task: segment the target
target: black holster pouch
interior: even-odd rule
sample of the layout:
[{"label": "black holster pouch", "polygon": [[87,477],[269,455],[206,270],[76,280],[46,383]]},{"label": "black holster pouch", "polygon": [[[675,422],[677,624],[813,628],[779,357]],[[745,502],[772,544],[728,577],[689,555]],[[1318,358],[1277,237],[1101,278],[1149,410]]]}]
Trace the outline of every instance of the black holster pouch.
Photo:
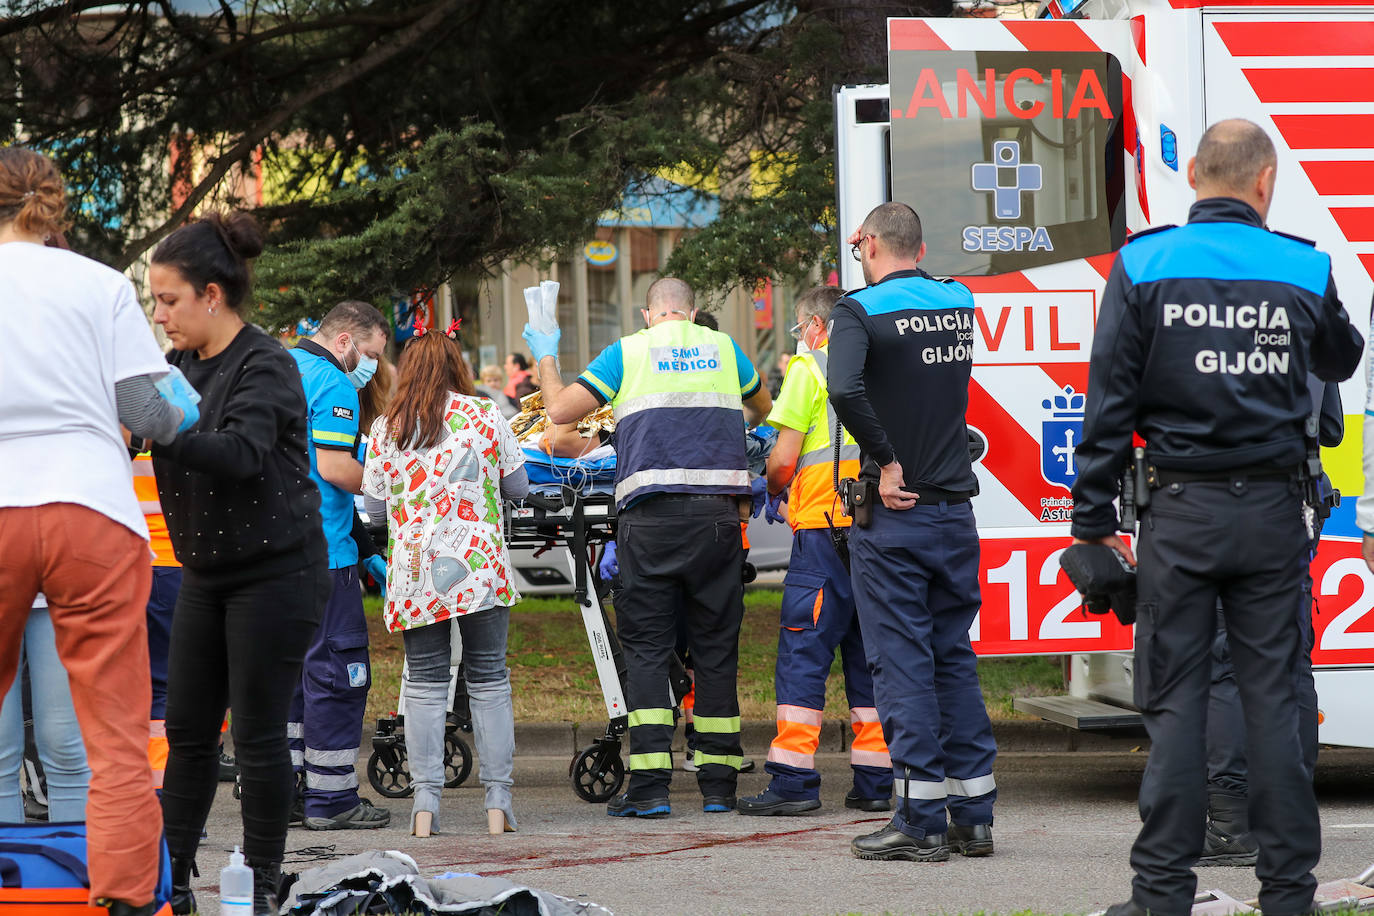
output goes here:
[{"label": "black holster pouch", "polygon": [[1114,613],[1123,625],[1132,625],[1136,618],[1136,574],[1116,550],[1102,544],[1074,544],[1061,553],[1060,564],[1077,591],[1083,596],[1083,606],[1089,613],[1098,614]]},{"label": "black holster pouch", "polygon": [[866,528],[871,525],[874,505],[880,498],[878,492],[878,481],[870,477],[860,477],[859,479],[847,478],[839,481],[839,494],[846,513],[852,518],[854,525],[860,528]]}]

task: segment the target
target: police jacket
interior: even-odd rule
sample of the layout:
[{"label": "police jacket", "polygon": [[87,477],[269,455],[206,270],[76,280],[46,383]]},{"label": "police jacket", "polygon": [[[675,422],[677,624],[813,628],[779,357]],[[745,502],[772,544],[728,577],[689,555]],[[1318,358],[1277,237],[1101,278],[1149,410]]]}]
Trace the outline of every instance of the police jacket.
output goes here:
[{"label": "police jacket", "polygon": [[1337,297],[1328,256],[1305,241],[1268,231],[1252,206],[1232,198],[1206,198],[1193,204],[1187,225],[1138,233],[1121,251],[1107,281],[1092,347],[1083,438],[1075,454],[1078,476],[1074,489],[1073,536],[1098,539],[1114,532],[1118,518],[1112,501],[1136,431],[1145,439],[1148,460],[1155,466],[1191,472],[1224,471],[1254,467],[1297,468],[1305,454],[1303,426],[1313,407],[1307,373],[1329,382],[1347,379],[1358,366],[1363,341]]},{"label": "police jacket", "polygon": [[837,302],[831,316],[828,376],[829,397],[837,416],[859,445],[865,458],[880,467],[896,459],[902,466],[906,488],[970,496],[978,490],[971,464],[965,418],[972,363],[974,300],[968,288],[954,281],[937,281],[920,269],[895,271],[869,287],[848,294]]}]

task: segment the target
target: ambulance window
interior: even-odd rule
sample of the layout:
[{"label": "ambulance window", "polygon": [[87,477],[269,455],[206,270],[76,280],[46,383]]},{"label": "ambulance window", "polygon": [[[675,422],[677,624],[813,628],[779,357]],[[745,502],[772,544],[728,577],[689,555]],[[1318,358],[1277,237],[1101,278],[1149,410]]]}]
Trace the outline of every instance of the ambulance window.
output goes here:
[{"label": "ambulance window", "polygon": [[999,274],[1106,253],[1125,243],[1121,69],[1114,56],[1101,52],[951,51],[895,51],[891,53],[891,199],[911,203],[922,217],[927,255],[921,266],[936,276]]}]

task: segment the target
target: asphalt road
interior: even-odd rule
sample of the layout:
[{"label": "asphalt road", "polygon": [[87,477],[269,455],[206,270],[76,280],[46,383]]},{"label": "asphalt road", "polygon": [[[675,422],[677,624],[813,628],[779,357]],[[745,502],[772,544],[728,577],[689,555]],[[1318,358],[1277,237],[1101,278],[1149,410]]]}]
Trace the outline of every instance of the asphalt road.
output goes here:
[{"label": "asphalt road", "polygon": [[[607,818],[602,807],[575,798],[567,778],[568,757],[518,756],[515,795],[520,832],[497,837],[486,836],[481,791],[474,773],[465,785],[444,794],[444,834],[419,841],[408,835],[409,801],[389,801],[394,825],[382,830],[321,832],[293,829],[288,837],[288,871],[311,867],[296,850],[331,845],[336,853],[398,848],[418,860],[424,872],[461,871],[494,875],[570,897],[596,901],[618,914],[916,914],[996,912],[1084,913],[1127,898],[1129,891],[1128,849],[1138,828],[1135,797],[1146,754],[1123,747],[1116,752],[1005,752],[995,768],[999,788],[994,857],[935,864],[859,861],[847,851],[852,836],[879,828],[886,818],[845,810],[841,800],[849,787],[846,755],[820,754],[824,805],[819,812],[803,817],[764,818],[702,813],[693,776],[676,774],[671,818],[642,821]],[[1318,774],[1325,852],[1317,874],[1320,881],[1355,875],[1374,861],[1374,751],[1324,751]],[[198,901],[205,916],[216,915],[218,873],[241,834],[237,804],[222,784],[199,857]],[[1199,890],[1216,888],[1242,899],[1255,896],[1258,882],[1246,868],[1200,869]],[[741,775],[741,794],[754,794],[766,785],[765,775]]]}]

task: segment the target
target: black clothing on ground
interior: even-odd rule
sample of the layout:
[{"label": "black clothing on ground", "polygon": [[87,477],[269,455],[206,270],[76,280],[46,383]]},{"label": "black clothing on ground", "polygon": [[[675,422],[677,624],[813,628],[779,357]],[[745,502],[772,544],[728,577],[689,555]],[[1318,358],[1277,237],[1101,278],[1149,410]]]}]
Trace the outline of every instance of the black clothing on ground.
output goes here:
[{"label": "black clothing on ground", "polygon": [[1120,252],[1107,281],[1093,342],[1083,438],[1074,455],[1079,475],[1074,486],[1073,536],[1098,539],[1116,531],[1116,483],[1131,449],[1133,431],[1143,436],[1152,465],[1189,472],[1220,471],[1267,465],[1281,469],[1296,468],[1304,457],[1303,425],[1312,408],[1307,381],[1309,371],[1323,381],[1342,381],[1356,370],[1363,347],[1362,334],[1352,326],[1335,290],[1329,256],[1303,241],[1264,230],[1259,214],[1244,201],[1209,197],[1192,205],[1188,225],[1137,233]]},{"label": "black clothing on ground", "polygon": [[[896,271],[869,287],[852,292],[837,302],[832,313],[829,340],[828,393],[838,417],[860,446],[864,457],[880,467],[898,459],[908,488],[969,497],[977,491],[977,480],[971,465],[965,417],[973,352],[973,296],[964,285],[951,281],[937,281],[919,269]],[[865,474],[876,470],[866,462]]]},{"label": "black clothing on ground", "polygon": [[295,782],[286,734],[287,712],[300,678],[304,655],[314,635],[332,583],[322,553],[316,563],[267,578],[251,570],[208,574],[186,567],[174,619],[170,651],[166,729],[171,749],[162,796],[168,850],[174,858],[194,858],[218,784],[220,727],[226,707],[230,708],[234,747],[243,787],[244,854],[252,861],[278,862],[282,859]]},{"label": "black clothing on ground", "polygon": [[298,569],[325,551],[318,490],[310,479],[307,406],[296,361],[275,339],[247,324],[223,352],[202,361],[191,351],[175,351],[168,356],[202,397],[200,421],[168,446],[153,446],[153,459],[161,502],[176,555],[185,567],[206,572],[250,568],[263,577]]}]

